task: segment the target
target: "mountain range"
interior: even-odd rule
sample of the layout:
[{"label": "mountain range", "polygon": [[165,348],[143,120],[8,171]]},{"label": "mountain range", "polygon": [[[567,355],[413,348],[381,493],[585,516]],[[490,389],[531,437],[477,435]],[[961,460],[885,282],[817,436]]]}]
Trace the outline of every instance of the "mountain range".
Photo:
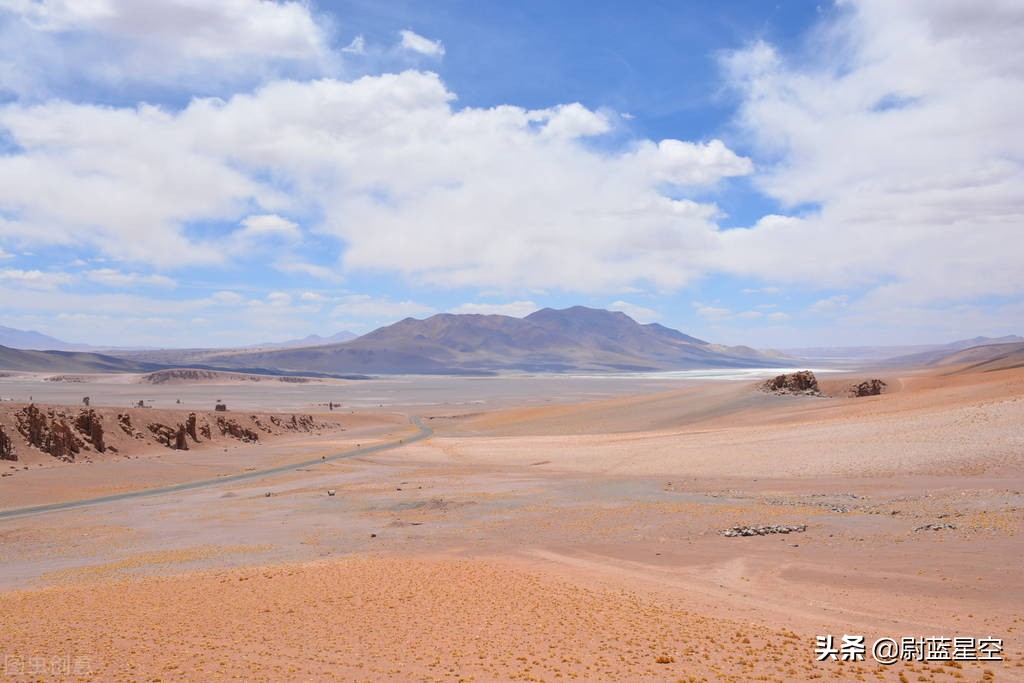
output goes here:
[{"label": "mountain range", "polygon": [[0,346],[17,349],[76,351],[91,348],[86,345],[69,343],[35,331],[25,331],[3,326],[0,326]]},{"label": "mountain range", "polygon": [[[22,351],[0,345],[0,370],[54,372],[146,372],[165,368],[186,367],[253,372],[345,376],[368,374],[486,374],[502,372],[634,372],[715,368],[778,367],[795,364],[796,359],[777,352],[766,352],[743,346],[725,346],[711,343],[658,324],[640,324],[624,313],[577,306],[560,310],[545,308],[521,318],[500,315],[440,314],[423,319],[408,318],[351,340],[347,331],[327,338],[315,335],[286,342],[234,349],[105,350],[101,353],[57,351]],[[980,362],[995,354],[997,365],[1013,362],[1014,344],[1024,343],[1024,337],[1009,336],[998,338],[977,337],[941,345],[910,347],[858,347],[845,350],[846,357],[868,359],[883,348],[916,351],[882,363],[902,366],[935,364],[968,348],[980,347],[997,351],[974,351],[967,355]],[[75,347],[45,335],[0,327],[0,339],[24,344],[53,343]],[[823,354],[843,355],[844,349],[816,349]]]},{"label": "mountain range", "polygon": [[315,334],[299,339],[293,339],[280,342],[269,342],[253,345],[249,348],[286,348],[323,345],[347,342],[360,336],[350,331],[341,331],[337,333],[326,337]]},{"label": "mountain range", "polygon": [[[193,359],[211,366],[230,368],[274,368],[291,372],[413,374],[450,373],[608,371],[647,371],[723,367],[782,366],[782,357],[746,347],[731,347],[712,344],[657,324],[640,325],[626,314],[578,306],[561,310],[543,309],[522,318],[499,315],[461,314],[438,314],[423,320],[408,318],[345,343],[285,349],[214,351]],[[166,363],[173,359],[164,352],[160,354],[132,354],[136,358]]]}]

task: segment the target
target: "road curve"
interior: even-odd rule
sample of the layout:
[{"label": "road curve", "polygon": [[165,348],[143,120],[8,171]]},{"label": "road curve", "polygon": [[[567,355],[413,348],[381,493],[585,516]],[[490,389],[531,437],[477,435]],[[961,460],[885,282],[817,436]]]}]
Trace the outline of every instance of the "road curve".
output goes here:
[{"label": "road curve", "polygon": [[160,487],[73,501],[4,510],[0,510],[0,519],[5,519],[65,510],[118,501],[177,492],[221,484],[261,478],[331,461],[394,449],[427,438],[433,434],[433,430],[423,425],[418,417],[411,417],[410,422],[419,429],[419,433],[413,436],[372,446],[362,447],[326,457],[289,464],[266,469]]}]

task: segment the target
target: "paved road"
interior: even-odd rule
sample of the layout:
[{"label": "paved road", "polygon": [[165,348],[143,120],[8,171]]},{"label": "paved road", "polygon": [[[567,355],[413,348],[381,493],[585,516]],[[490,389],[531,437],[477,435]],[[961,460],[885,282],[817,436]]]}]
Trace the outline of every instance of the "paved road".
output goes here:
[{"label": "paved road", "polygon": [[4,519],[65,510],[130,499],[183,491],[216,485],[266,477],[335,460],[369,454],[397,448],[426,438],[434,434],[431,429],[423,425],[418,417],[412,417],[411,421],[419,430],[418,434],[395,441],[359,448],[323,458],[284,465],[267,469],[155,488],[145,489],[125,493],[66,502],[4,510],[0,511],[0,519]]}]

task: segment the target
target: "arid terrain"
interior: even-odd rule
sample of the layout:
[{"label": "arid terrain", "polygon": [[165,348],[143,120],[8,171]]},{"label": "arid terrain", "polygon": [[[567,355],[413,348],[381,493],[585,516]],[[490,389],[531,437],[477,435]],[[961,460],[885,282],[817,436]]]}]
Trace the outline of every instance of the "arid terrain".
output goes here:
[{"label": "arid terrain", "polygon": [[[755,379],[546,376],[289,381],[225,375],[144,379],[145,375],[92,375],[69,378],[14,373],[0,379],[0,421],[19,458],[0,466],[0,651],[10,680],[769,680],[1024,680],[1024,368],[973,370],[968,365],[819,374],[820,392],[766,393]],[[870,645],[882,637],[1002,638],[1002,661],[906,661],[884,666],[871,659]],[[72,461],[58,460],[22,435],[29,395],[47,419],[65,422],[83,443]],[[863,635],[869,647],[865,661],[816,661],[816,636]],[[99,452],[76,421],[92,409],[114,451]],[[198,431],[185,450],[172,447],[192,414]],[[853,397],[851,387],[878,378],[880,395]],[[112,498],[86,506],[28,509],[101,496]],[[723,535],[735,527],[788,533]],[[148,424],[171,426],[170,446]],[[119,427],[126,414],[140,438]],[[159,486],[154,495],[117,497]],[[220,417],[244,431],[221,430]]]}]

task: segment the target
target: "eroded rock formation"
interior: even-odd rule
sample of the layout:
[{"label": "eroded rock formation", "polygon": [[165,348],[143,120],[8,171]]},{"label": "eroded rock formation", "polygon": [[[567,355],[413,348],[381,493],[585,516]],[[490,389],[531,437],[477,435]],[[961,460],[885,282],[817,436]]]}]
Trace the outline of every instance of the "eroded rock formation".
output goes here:
[{"label": "eroded rock formation", "polygon": [[59,459],[67,461],[73,461],[84,445],[65,420],[65,416],[55,414],[52,410],[44,414],[34,403],[15,413],[19,432],[23,435],[30,445]]},{"label": "eroded rock formation", "polygon": [[764,382],[761,386],[761,390],[770,393],[796,395],[821,395],[816,377],[813,372],[805,370],[792,373],[780,375]]},{"label": "eroded rock formation", "polygon": [[886,382],[880,379],[870,379],[853,386],[849,390],[851,396],[856,397],[876,396],[882,394],[887,386]]},{"label": "eroded rock formation", "polygon": [[92,409],[81,411],[75,421],[75,427],[93,447],[98,452],[102,453],[106,451],[104,439],[104,434],[101,417]]},{"label": "eroded rock formation", "polygon": [[4,428],[0,425],[0,460],[7,460],[12,461],[18,459],[16,453],[15,455],[13,444],[9,436],[5,433]]},{"label": "eroded rock formation", "polygon": [[258,441],[259,437],[257,433],[240,425],[235,421],[222,417],[218,417],[216,421],[218,427],[222,435],[227,435],[245,442],[254,442]]},{"label": "eroded rock formation", "polygon": [[197,434],[197,417],[195,413],[190,413],[186,421],[185,426],[186,433],[196,442],[200,442]]},{"label": "eroded rock formation", "polygon": [[169,448],[177,450],[188,450],[187,435],[185,424],[180,424],[175,427],[168,426],[158,423],[153,423],[148,425],[148,429],[152,432],[159,442]]},{"label": "eroded rock formation", "polygon": [[117,419],[118,424],[125,433],[130,436],[137,439],[143,439],[144,435],[135,429],[131,421],[130,415],[126,414],[118,414]]}]

